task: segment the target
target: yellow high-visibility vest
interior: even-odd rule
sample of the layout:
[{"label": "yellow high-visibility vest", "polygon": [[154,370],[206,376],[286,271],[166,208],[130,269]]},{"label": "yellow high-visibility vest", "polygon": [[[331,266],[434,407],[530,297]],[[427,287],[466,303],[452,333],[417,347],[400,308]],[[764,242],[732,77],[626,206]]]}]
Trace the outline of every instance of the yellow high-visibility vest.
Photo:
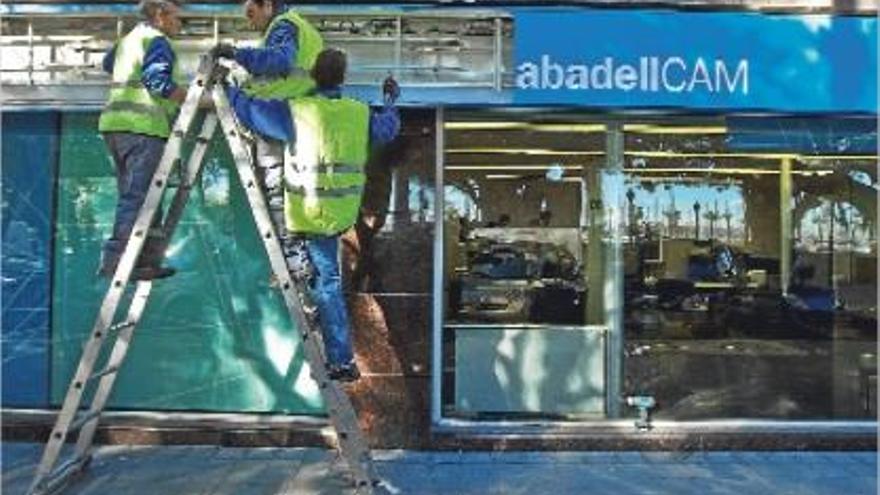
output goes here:
[{"label": "yellow high-visibility vest", "polygon": [[332,99],[318,96],[306,96],[290,101],[290,107],[295,129],[296,141],[285,148],[285,214],[287,230],[296,233],[327,235],[340,233],[351,227],[356,221],[366,176],[364,170],[369,154],[369,106],[349,98]]},{"label": "yellow high-visibility vest", "polygon": [[244,90],[248,95],[259,98],[289,99],[305,95],[316,86],[310,74],[318,55],[323,49],[323,41],[318,31],[311,23],[295,12],[288,10],[274,18],[267,28],[260,43],[260,47],[265,47],[268,35],[279,22],[288,21],[295,25],[297,29],[297,48],[296,57],[291,63],[292,71],[284,77],[277,77],[255,76],[245,85]]},{"label": "yellow high-visibility vest", "polygon": [[[142,22],[118,42],[116,48],[109,97],[99,119],[99,132],[129,132],[165,138],[169,136],[173,120],[179,105],[172,100],[151,94],[143,84],[141,80],[143,72],[143,59],[151,42],[158,37],[166,37],[161,31]],[[182,80],[176,61],[172,70],[172,77],[179,85]],[[175,46],[169,41],[173,51]]]}]

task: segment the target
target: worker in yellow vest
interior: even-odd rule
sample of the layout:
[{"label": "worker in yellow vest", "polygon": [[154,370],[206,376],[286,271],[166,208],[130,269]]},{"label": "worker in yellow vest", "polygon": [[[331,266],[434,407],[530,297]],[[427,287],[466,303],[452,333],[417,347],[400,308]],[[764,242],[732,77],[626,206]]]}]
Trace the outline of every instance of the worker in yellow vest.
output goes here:
[{"label": "worker in yellow vest", "polygon": [[[110,49],[103,59],[104,70],[112,75],[108,100],[100,116],[99,129],[112,157],[117,177],[118,197],[112,234],[104,246],[98,275],[112,278],[162,156],[179,105],[185,99],[186,91],[179,86],[181,79],[173,45],[169,38],[176,36],[181,29],[180,12],[180,0],[141,0],[140,9],[144,19]],[[174,269],[161,266],[166,243],[156,228],[151,228],[132,276],[140,280],[163,278],[174,274]],[[161,207],[152,221],[154,227],[161,225]]]},{"label": "worker in yellow vest", "polygon": [[360,206],[366,177],[364,170],[371,147],[388,143],[399,134],[400,120],[393,102],[399,90],[393,80],[386,81],[385,91],[391,96],[382,108],[372,109],[365,104],[341,95],[347,62],[344,52],[329,48],[319,53],[312,71],[316,87],[306,95],[286,100],[256,98],[233,86],[227,89],[230,102],[241,124],[262,136],[284,143],[284,214],[276,222],[276,226],[287,247],[291,239],[303,247],[314,271],[310,280],[312,297],[317,306],[323,334],[330,379],[352,382],[360,376],[353,359],[349,320],[342,291],[339,263],[339,236],[355,224]]},{"label": "worker in yellow vest", "polygon": [[[238,48],[222,42],[210,51],[213,58],[224,58],[233,60],[250,74],[252,78],[242,87],[248,95],[260,98],[271,98],[285,100],[302,96],[315,87],[310,74],[318,54],[323,48],[323,40],[315,27],[299,14],[287,7],[284,0],[246,0],[243,5],[245,14],[253,28],[264,33],[256,48]],[[256,172],[270,187],[268,201],[272,202],[279,201],[283,175],[283,143],[270,138],[258,138],[255,144]]]},{"label": "worker in yellow vest", "polygon": [[286,7],[284,0],[245,0],[244,5],[245,14],[253,28],[262,31],[263,35],[257,48],[238,48],[222,42],[212,49],[213,58],[233,59],[252,76],[244,88],[249,95],[261,98],[291,99],[302,95],[314,87],[310,74],[318,54],[323,48],[323,41],[318,31],[310,22],[294,11]]}]

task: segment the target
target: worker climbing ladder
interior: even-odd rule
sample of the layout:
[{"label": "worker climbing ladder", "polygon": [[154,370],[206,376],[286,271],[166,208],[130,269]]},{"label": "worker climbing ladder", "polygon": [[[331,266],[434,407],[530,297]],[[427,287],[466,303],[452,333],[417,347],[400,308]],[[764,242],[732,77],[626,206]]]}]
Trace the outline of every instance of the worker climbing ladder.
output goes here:
[{"label": "worker climbing ladder", "polygon": [[[78,474],[86,469],[91,459],[94,436],[117,375],[121,368],[152,289],[152,280],[137,281],[125,318],[114,324],[114,318],[122,301],[153,219],[159,209],[169,178],[176,167],[183,167],[182,145],[199,110],[199,103],[206,91],[213,101],[214,111],[206,113],[194,147],[180,175],[182,179],[172,199],[162,228],[165,240],[170,239],[182,214],[192,188],[199,175],[207,147],[219,123],[232,152],[237,170],[266,250],[273,274],[292,319],[300,334],[313,379],[317,382],[335,431],[340,454],[347,462],[354,479],[357,495],[372,494],[379,481],[374,470],[369,449],[348,396],[338,382],[330,380],[327,373],[316,309],[310,300],[307,288],[309,268],[307,260],[297,259],[301,249],[290,249],[291,241],[283,244],[273,225],[268,207],[254,170],[254,163],[246,133],[241,130],[230,106],[221,82],[227,72],[225,68],[204,57],[196,77],[190,85],[146,197],[102,304],[39,464],[28,495],[41,495],[59,492]],[[79,431],[73,454],[62,464],[55,468],[69,434]],[[102,349],[107,342],[114,342],[104,369],[94,372]],[[80,407],[87,388],[98,383],[88,409]]]}]

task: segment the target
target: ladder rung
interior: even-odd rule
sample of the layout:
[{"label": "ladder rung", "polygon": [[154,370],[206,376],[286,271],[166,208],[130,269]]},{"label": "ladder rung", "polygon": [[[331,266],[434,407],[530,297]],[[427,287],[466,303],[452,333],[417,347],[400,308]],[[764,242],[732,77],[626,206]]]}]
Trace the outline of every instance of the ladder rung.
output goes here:
[{"label": "ladder rung", "polygon": [[110,331],[116,331],[121,330],[125,328],[133,327],[136,323],[133,321],[124,321],[112,325],[107,329]]},{"label": "ladder rung", "polygon": [[110,374],[115,373],[120,369],[118,365],[113,366],[109,366],[103,370],[99,372],[92,374],[89,378],[89,380],[94,380]]},{"label": "ladder rung", "polygon": [[96,419],[101,413],[101,411],[89,411],[89,412],[79,417],[73,422],[72,422],[68,428],[68,432],[73,431],[79,430],[83,426],[90,421]]}]

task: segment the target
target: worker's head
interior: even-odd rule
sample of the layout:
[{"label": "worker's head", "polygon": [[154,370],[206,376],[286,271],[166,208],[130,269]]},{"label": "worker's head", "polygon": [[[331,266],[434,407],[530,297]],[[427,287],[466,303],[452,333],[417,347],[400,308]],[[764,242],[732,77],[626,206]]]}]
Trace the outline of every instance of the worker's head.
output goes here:
[{"label": "worker's head", "polygon": [[243,5],[246,17],[250,21],[252,28],[262,31],[266,29],[274,16],[285,9],[285,0],[245,0]]},{"label": "worker's head", "polygon": [[141,13],[147,22],[167,36],[175,36],[180,32],[181,28],[180,12],[181,8],[181,0],[141,0],[140,5],[139,4]]},{"label": "worker's head", "polygon": [[318,88],[331,88],[341,86],[344,82],[347,63],[347,59],[345,53],[340,50],[333,48],[328,48],[320,52],[311,71],[311,74]]}]

